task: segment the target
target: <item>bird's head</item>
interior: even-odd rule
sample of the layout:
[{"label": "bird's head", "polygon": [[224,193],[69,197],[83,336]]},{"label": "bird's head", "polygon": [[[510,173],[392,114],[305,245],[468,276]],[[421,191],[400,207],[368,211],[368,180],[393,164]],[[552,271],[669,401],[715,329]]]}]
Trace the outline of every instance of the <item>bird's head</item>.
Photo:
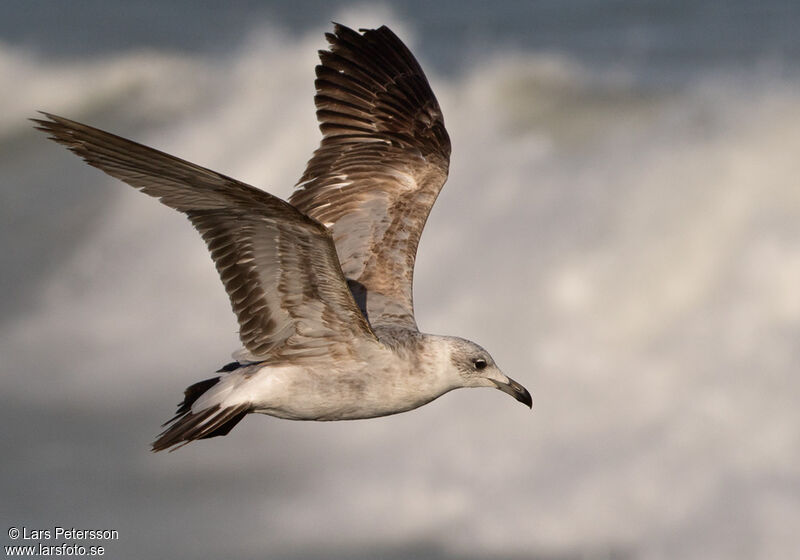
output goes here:
[{"label": "bird's head", "polygon": [[476,343],[460,338],[448,337],[450,370],[458,375],[459,387],[494,387],[513,397],[520,402],[532,408],[532,396],[522,385],[505,375],[499,368],[489,353]]}]

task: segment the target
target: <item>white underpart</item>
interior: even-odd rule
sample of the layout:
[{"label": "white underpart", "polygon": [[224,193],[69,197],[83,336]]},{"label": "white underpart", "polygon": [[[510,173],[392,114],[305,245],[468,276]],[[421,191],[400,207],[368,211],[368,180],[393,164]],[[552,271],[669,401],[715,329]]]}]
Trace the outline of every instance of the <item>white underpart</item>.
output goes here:
[{"label": "white underpart", "polygon": [[457,387],[492,386],[488,379],[464,378],[451,360],[456,342],[448,337],[426,335],[423,359],[419,362],[413,362],[386,347],[373,356],[368,384],[357,387],[357,392],[351,392],[351,379],[364,379],[363,363],[292,366],[247,366],[221,375],[220,381],[199,397],[191,407],[194,414],[218,405],[221,409],[247,404],[253,412],[263,412],[285,418],[312,420],[329,420],[363,418],[397,413],[418,407]]},{"label": "white underpart", "polygon": [[249,368],[244,368],[223,374],[219,382],[203,394],[192,406],[192,412],[197,413],[205,409],[218,405],[223,408],[241,405],[268,402],[272,400],[280,401],[281,396],[286,394],[286,381],[296,375],[300,368],[288,366],[286,367],[263,367],[255,372]]}]

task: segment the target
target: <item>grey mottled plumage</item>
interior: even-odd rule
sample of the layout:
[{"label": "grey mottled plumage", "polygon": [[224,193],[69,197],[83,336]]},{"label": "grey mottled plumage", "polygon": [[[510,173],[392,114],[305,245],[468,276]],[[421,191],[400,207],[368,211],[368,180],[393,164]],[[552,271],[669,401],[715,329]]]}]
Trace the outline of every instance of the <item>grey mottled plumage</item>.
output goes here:
[{"label": "grey mottled plumage", "polygon": [[152,446],[155,451],[226,433],[248,413],[258,412],[289,419],[332,420],[376,417],[411,410],[457,387],[494,386],[530,406],[530,393],[500,372],[485,349],[463,339],[419,333],[414,318],[412,296],[413,265],[419,238],[431,208],[447,176],[450,144],[439,106],[419,65],[405,45],[386,27],[359,33],[337,24],[329,35],[330,50],[320,52],[315,101],[323,138],[288,203],[251,186],[145,146],[71,120],[45,113],[36,126],[94,166],[185,214],[205,240],[238,319],[243,349],[235,354],[237,361],[219,371],[220,375],[189,387],[175,417]]}]

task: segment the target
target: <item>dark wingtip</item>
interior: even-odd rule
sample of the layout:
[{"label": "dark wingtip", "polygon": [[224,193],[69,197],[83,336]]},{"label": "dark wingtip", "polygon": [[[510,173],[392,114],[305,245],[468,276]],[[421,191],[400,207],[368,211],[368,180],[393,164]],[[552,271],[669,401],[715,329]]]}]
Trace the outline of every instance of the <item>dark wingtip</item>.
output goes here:
[{"label": "dark wingtip", "polygon": [[36,112],[45,117],[46,119],[35,117],[31,117],[27,119],[35,124],[34,128],[45,132],[49,132],[55,122],[55,116],[49,113],[42,111],[38,111]]},{"label": "dark wingtip", "polygon": [[72,150],[72,144],[74,141],[74,128],[80,125],[69,119],[44,111],[36,111],[45,118],[30,117],[28,120],[34,123],[34,128],[48,134],[49,139],[66,146]]}]

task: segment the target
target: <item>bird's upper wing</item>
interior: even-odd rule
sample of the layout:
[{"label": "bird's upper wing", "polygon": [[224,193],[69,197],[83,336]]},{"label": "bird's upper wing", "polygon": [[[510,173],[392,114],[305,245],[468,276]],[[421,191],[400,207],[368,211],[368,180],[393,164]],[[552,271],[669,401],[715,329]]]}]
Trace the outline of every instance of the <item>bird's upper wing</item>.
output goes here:
[{"label": "bird's upper wing", "polygon": [[330,234],[324,227],[279,198],[228,177],[134,142],[61,117],[45,114],[48,120],[34,119],[40,129],[94,166],[187,215],[206,242],[229,297],[240,326],[240,337],[246,351],[242,356],[252,360],[286,357],[301,358],[330,352],[332,343],[352,344],[356,338],[376,339],[347,288]]},{"label": "bird's upper wing", "polygon": [[358,32],[336,24],[333,34],[326,34],[330,48],[319,53],[321,64],[316,67],[316,108],[323,137],[290,199],[292,205],[328,227],[332,232],[342,269],[355,298],[372,325],[395,325],[416,329],[413,313],[412,290],[413,270],[418,242],[429,213],[447,177],[450,152],[450,143],[438,103],[420,66],[406,46],[386,27]]}]

